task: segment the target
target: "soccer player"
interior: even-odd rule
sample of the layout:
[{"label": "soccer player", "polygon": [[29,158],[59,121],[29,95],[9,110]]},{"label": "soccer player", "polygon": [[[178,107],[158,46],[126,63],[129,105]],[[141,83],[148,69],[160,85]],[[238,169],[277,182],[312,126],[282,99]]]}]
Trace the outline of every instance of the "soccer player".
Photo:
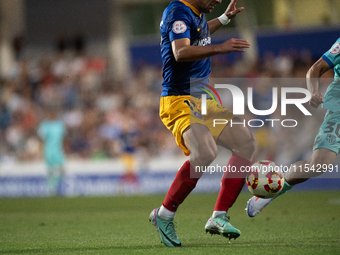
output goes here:
[{"label": "soccer player", "polygon": [[[170,247],[180,247],[181,243],[175,231],[173,222],[177,208],[195,187],[201,173],[195,171],[195,166],[209,166],[217,155],[217,144],[233,151],[227,166],[239,170],[243,166],[250,166],[255,147],[255,142],[248,128],[239,125],[232,127],[226,124],[213,127],[213,119],[231,119],[235,118],[231,112],[220,105],[216,105],[212,99],[207,99],[207,115],[200,116],[201,98],[190,96],[190,78],[208,79],[211,69],[210,57],[217,54],[227,54],[231,52],[244,52],[251,44],[246,40],[232,38],[220,44],[211,45],[211,34],[224,25],[245,8],[236,8],[237,0],[232,0],[224,13],[220,17],[207,22],[205,18],[205,13],[210,13],[221,0],[188,0],[184,1],[173,1],[164,11],[160,27],[162,37],[161,46],[163,65],[163,89],[160,102],[160,116],[164,124],[173,134],[179,147],[183,149],[185,155],[190,157],[180,168],[160,208],[154,209],[151,213],[149,219],[157,229],[161,242]],[[231,176],[231,172],[224,172],[222,180],[222,186],[212,216],[205,225],[206,232],[222,235],[231,238],[237,238],[241,232],[230,224],[227,212],[237,198],[245,182],[244,176]]]},{"label": "soccer player", "polygon": [[[285,174],[285,184],[278,196],[283,194],[295,185],[303,182],[313,177],[316,177],[323,173],[322,171],[316,171],[317,169],[326,170],[332,167],[333,162],[340,151],[340,37],[334,45],[317,61],[313,65],[308,71],[306,76],[307,80],[307,86],[312,96],[309,103],[312,107],[316,108],[321,104],[327,111],[324,120],[314,141],[313,152],[309,161],[300,161],[293,164]],[[274,198],[264,199],[253,197],[248,201],[246,210],[249,217],[254,217],[262,211]],[[328,87],[324,97],[319,91],[319,78],[326,72],[333,68],[335,73],[334,80]]]},{"label": "soccer player", "polygon": [[38,133],[39,137],[43,140],[44,146],[43,150],[44,152],[44,159],[46,163],[47,167],[47,182],[48,190],[50,195],[56,195],[60,194],[61,190],[60,189],[64,172],[64,166],[65,158],[63,146],[63,142],[66,131],[64,123],[58,119],[58,112],[52,108],[48,110],[47,119],[40,123],[38,129]]}]

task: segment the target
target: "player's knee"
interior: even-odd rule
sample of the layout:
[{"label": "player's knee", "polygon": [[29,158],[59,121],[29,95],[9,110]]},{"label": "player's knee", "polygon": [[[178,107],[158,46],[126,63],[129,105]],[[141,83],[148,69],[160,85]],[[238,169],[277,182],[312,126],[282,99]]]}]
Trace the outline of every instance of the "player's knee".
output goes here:
[{"label": "player's knee", "polygon": [[209,164],[214,161],[214,160],[217,156],[218,150],[217,151],[217,146],[210,146],[212,147],[208,147],[200,149],[200,157],[203,157],[206,162],[209,162]]},{"label": "player's knee", "polygon": [[251,137],[251,138],[243,142],[245,143],[240,144],[239,149],[235,149],[240,153],[238,154],[246,158],[250,158],[252,157],[254,153],[256,148],[256,144],[255,140]]},{"label": "player's knee", "polygon": [[207,165],[213,162],[217,155],[218,151],[216,144],[215,146],[201,146],[193,156],[195,157],[195,160],[201,162],[202,165]]},{"label": "player's knee", "polygon": [[254,139],[249,139],[251,140],[247,141],[244,147],[246,151],[250,154],[253,154],[255,151],[256,147],[256,143]]}]

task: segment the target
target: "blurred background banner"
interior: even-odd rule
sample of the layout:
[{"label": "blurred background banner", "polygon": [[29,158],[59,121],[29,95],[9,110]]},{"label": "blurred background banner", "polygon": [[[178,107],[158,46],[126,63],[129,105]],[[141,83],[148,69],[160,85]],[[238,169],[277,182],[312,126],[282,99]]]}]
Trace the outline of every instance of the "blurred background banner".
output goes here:
[{"label": "blurred background banner", "polygon": [[[158,115],[162,78],[159,25],[163,10],[171,1],[155,0],[0,0],[0,196],[100,195],[162,193],[166,192],[177,170],[184,160],[183,151],[178,148],[172,135],[163,125]],[[212,78],[236,77],[241,78],[304,78],[308,69],[340,37],[340,1],[334,0],[259,0],[255,1],[239,0],[237,6],[245,6],[245,11],[212,36],[212,43],[216,44],[233,37],[245,38],[253,44],[246,53],[234,53],[212,57]],[[310,158],[315,132],[308,133],[296,127],[295,131],[282,132],[280,142],[274,142],[269,138],[265,138],[270,143],[271,153],[263,153],[259,159],[268,159],[288,165],[299,159]],[[44,153],[46,138],[38,134],[39,125],[46,119],[50,108],[56,111],[65,128],[62,140],[65,160],[58,164],[58,176],[54,176],[54,168],[48,163]],[[327,178],[307,181],[299,189],[340,188],[336,181]],[[219,181],[207,178],[200,181],[196,192],[211,192],[219,190]],[[212,13],[206,16],[208,20],[221,15],[229,2],[224,0]],[[317,127],[321,124],[325,111],[320,108],[312,112]],[[49,190],[46,179],[54,177],[57,184],[53,193]],[[290,149],[297,142],[302,146],[297,154],[289,156]],[[322,76],[331,79],[335,74],[331,71]],[[302,134],[299,141],[294,138],[294,134]],[[329,84],[322,84],[323,91]],[[339,166],[339,158],[334,164]]]}]

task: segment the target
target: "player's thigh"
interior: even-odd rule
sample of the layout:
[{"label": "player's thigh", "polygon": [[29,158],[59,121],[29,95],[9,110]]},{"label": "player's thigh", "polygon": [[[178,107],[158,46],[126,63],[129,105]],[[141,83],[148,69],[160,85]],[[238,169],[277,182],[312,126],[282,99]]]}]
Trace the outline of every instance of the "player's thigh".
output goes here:
[{"label": "player's thigh", "polygon": [[314,150],[311,158],[308,163],[311,167],[312,165],[314,169],[317,168],[324,168],[325,166],[328,167],[333,163],[336,157],[337,156],[335,152],[325,148],[319,148],[315,150]]},{"label": "player's thigh", "polygon": [[[235,153],[245,158],[250,159],[254,153],[255,147],[255,142],[250,132],[247,127],[242,125],[240,119],[236,118],[228,109],[218,104],[212,100],[209,100],[207,110],[209,114],[203,118],[207,125],[217,144],[231,150]],[[231,121],[239,123],[232,125]]]},{"label": "player's thigh", "polygon": [[[255,150],[255,142],[251,133],[249,129],[241,124],[233,125],[232,126],[230,122],[229,125],[225,126],[225,127],[219,137],[218,136],[217,144],[229,149],[237,153],[237,151],[247,148],[250,152]],[[233,120],[234,124],[236,122],[242,123],[241,122],[238,118],[234,118]]]},{"label": "player's thigh", "polygon": [[312,156],[308,162],[304,161],[300,161],[295,163],[290,167],[289,171],[285,173],[285,178],[289,184],[293,184],[293,185],[301,183],[307,180],[321,175],[329,169],[331,168],[331,166],[335,159],[336,155],[333,151],[325,148],[321,148],[314,150]]},{"label": "player's thigh", "polygon": [[202,157],[206,158],[207,161],[211,161],[214,160],[217,154],[217,146],[215,141],[207,126],[201,124],[195,123],[196,124],[191,124],[189,128],[183,133],[183,138],[185,146],[188,148],[191,153],[192,157]]}]

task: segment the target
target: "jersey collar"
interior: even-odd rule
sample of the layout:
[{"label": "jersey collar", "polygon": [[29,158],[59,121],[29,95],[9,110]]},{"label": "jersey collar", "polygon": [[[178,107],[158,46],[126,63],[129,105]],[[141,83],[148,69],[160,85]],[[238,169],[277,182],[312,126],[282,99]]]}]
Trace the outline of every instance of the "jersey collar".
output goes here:
[{"label": "jersey collar", "polygon": [[191,9],[194,13],[200,17],[201,17],[201,13],[197,10],[199,9],[197,9],[193,6],[187,2],[183,0],[180,0],[181,2],[190,8],[191,8]]}]

